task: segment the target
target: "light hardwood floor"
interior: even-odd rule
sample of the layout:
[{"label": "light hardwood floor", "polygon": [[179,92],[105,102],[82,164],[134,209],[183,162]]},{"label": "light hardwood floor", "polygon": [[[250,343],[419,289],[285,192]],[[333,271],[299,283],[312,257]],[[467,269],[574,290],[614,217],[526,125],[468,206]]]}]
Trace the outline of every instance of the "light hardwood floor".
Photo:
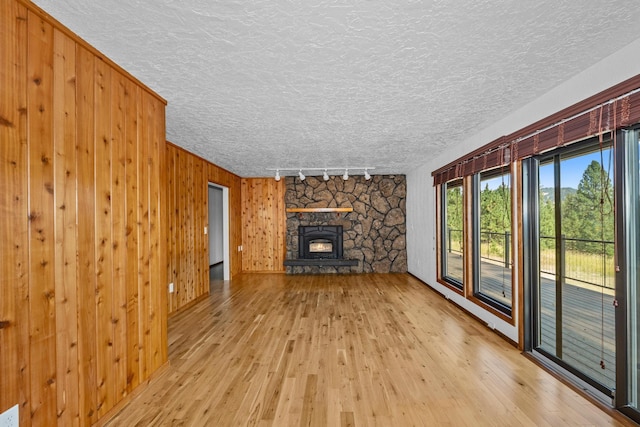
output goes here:
[{"label": "light hardwood floor", "polygon": [[231,282],[215,282],[209,299],[169,319],[169,369],[112,419],[110,426],[233,426],[237,425],[266,426],[554,426],[577,425],[612,426],[634,425],[621,417],[612,417],[521,355],[518,350],[414,278],[405,274],[312,276],[273,274],[243,275]]}]

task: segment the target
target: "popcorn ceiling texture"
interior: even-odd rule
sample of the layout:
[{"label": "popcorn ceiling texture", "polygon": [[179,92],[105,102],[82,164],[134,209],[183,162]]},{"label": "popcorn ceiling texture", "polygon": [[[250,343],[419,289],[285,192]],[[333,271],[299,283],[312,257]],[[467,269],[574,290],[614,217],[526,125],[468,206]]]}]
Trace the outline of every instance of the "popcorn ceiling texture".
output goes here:
[{"label": "popcorn ceiling texture", "polygon": [[167,139],[241,176],[270,176],[269,168],[374,166],[377,174],[401,174],[410,171],[534,99],[640,37],[640,10],[635,2],[626,0],[571,1],[557,0],[518,1],[514,0],[383,0],[219,0],[122,0],[78,1],[35,0],[38,5],[168,100]]}]

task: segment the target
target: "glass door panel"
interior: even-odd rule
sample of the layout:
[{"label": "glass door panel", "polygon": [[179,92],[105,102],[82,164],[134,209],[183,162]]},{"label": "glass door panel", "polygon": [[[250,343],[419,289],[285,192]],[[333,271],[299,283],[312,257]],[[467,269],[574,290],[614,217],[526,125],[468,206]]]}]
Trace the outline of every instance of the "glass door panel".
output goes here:
[{"label": "glass door panel", "polygon": [[538,220],[539,230],[538,234],[539,238],[538,246],[539,250],[538,289],[537,295],[539,308],[538,317],[538,346],[553,356],[561,356],[556,351],[556,340],[562,340],[556,333],[556,326],[557,312],[561,307],[556,301],[558,294],[557,290],[556,265],[556,231],[555,178],[556,165],[553,158],[540,163],[539,170],[540,187],[538,193],[539,216]]},{"label": "glass door panel", "polygon": [[597,145],[588,150],[572,151],[545,158],[539,163],[538,232],[539,262],[537,287],[538,309],[537,347],[604,392],[609,392],[615,388],[615,364],[614,251],[613,166],[612,151],[607,145],[601,148]]},{"label": "glass door panel", "polygon": [[[637,339],[640,332],[640,319],[638,315],[640,311],[640,294],[638,290],[640,283],[640,262],[638,258],[640,254],[640,141],[638,129],[626,133],[625,144],[625,182],[624,207],[627,213],[623,226],[625,239],[625,259],[626,269],[625,280],[627,285],[626,294],[628,312],[625,320],[627,324],[627,344],[626,353],[627,357],[626,370],[627,394],[626,403],[637,411],[640,410],[638,391],[640,379],[640,372],[638,368],[640,348],[640,340]],[[639,417],[636,412],[635,417]]]}]

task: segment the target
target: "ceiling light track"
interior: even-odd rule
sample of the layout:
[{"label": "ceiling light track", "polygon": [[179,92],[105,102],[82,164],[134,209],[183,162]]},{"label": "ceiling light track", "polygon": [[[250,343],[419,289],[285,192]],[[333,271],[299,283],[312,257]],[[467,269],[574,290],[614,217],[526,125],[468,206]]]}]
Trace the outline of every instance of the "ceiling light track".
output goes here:
[{"label": "ceiling light track", "polygon": [[[344,180],[348,180],[350,175],[353,175],[352,171],[361,171],[366,180],[371,180],[370,170],[375,170],[375,167],[350,167],[346,168],[336,167],[328,167],[326,168],[269,168],[268,171],[275,171],[275,180],[280,181],[282,172],[282,176],[287,176],[287,172],[293,172],[288,175],[293,176],[297,175],[301,181],[304,181],[306,177],[302,171],[313,174],[313,172],[323,172],[316,175],[322,175],[324,181],[328,181],[331,174],[337,176],[341,175]],[[344,171],[344,173],[338,172],[336,171]],[[361,175],[357,173],[354,175]]]}]

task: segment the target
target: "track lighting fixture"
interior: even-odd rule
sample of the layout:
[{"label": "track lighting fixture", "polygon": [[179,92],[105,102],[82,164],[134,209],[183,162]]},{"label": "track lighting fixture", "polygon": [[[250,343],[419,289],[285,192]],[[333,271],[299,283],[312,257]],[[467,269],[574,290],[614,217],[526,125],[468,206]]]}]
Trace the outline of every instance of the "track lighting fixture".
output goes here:
[{"label": "track lighting fixture", "polygon": [[[313,176],[322,176],[323,181],[329,181],[331,176],[339,176],[339,171],[344,170],[342,177],[345,181],[348,180],[350,175],[349,170],[363,171],[363,175],[366,180],[370,180],[372,178],[368,171],[376,168],[374,167],[356,167],[354,166],[349,168],[337,167],[307,168],[288,168],[266,169],[271,171],[275,171],[275,180],[280,181],[282,176],[295,176],[296,171],[299,178],[302,181],[306,179],[303,171],[309,172]],[[360,175],[357,172],[356,175]]]}]

